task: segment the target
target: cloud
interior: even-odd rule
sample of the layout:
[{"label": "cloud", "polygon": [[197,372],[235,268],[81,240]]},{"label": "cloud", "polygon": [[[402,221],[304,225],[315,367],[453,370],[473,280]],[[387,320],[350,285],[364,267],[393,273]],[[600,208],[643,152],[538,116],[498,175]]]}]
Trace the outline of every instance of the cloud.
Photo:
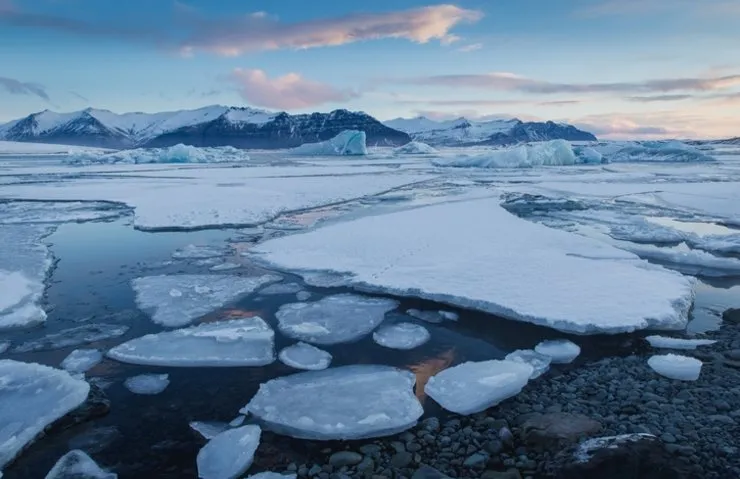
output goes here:
[{"label": "cloud", "polygon": [[18,95],[30,95],[38,97],[48,102],[52,102],[46,91],[45,87],[39,84],[30,82],[22,82],[18,80],[6,77],[0,77],[0,87],[1,87],[11,94]]},{"label": "cloud", "polygon": [[659,102],[676,101],[680,101],[695,98],[695,95],[685,94],[674,94],[672,95],[667,95],[641,96],[634,96],[625,98],[626,100],[631,102],[648,103]]},{"label": "cloud", "polygon": [[482,43],[474,43],[472,44],[465,45],[457,49],[457,51],[465,53],[474,51],[479,50],[484,47]]},{"label": "cloud", "polygon": [[85,102],[89,102],[90,100],[84,96],[74,91],[71,91],[70,89],[69,93],[73,96]]},{"label": "cloud", "polygon": [[256,69],[244,69],[236,68],[228,78],[235,83],[241,96],[250,103],[257,106],[280,109],[297,109],[310,107],[326,103],[347,101],[360,95],[350,90],[339,89],[329,85],[306,79],[296,73],[289,73],[280,77],[270,79],[264,71]]}]

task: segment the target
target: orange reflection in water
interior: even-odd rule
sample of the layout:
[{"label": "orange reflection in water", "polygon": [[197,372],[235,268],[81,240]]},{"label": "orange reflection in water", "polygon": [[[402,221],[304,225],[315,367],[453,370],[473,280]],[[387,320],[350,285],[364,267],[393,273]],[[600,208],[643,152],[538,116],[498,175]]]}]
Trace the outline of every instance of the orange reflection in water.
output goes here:
[{"label": "orange reflection in water", "polygon": [[425,386],[429,379],[431,377],[443,370],[448,368],[452,363],[456,354],[455,349],[452,348],[445,351],[436,357],[429,358],[419,363],[407,366],[416,376],[416,396],[423,405],[426,398],[425,390]]}]

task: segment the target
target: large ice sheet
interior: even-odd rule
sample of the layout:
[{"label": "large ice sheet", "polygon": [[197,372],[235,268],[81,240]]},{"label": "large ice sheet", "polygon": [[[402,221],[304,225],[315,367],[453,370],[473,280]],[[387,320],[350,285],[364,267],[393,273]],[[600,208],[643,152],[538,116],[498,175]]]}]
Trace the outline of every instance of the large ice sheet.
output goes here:
[{"label": "large ice sheet", "polygon": [[206,367],[263,366],[274,362],[274,332],[260,317],[253,317],[226,321],[205,323],[192,327],[143,336],[129,341],[113,348],[107,353],[108,357],[127,363],[179,367]]},{"label": "large ice sheet", "polygon": [[245,426],[225,431],[212,438],[198,453],[197,458],[198,476],[202,479],[235,479],[242,476],[251,465],[260,440],[261,430],[258,426],[252,425]]},{"label": "large ice sheet", "polygon": [[140,148],[109,153],[104,153],[89,151],[72,152],[64,161],[69,164],[76,165],[107,164],[191,163],[213,163],[248,162],[250,158],[246,151],[229,146],[217,147],[195,147],[190,145],[179,144],[164,148]]},{"label": "large ice sheet", "polygon": [[679,329],[684,327],[693,298],[693,281],[679,274],[647,263],[636,256],[599,241],[527,221],[504,211],[496,197],[436,205],[333,224],[305,233],[269,240],[253,248],[252,253],[275,266],[309,276],[319,271],[330,271],[344,277],[344,283],[405,296],[415,296],[480,310],[509,318],[547,326],[563,331],[583,334],[628,332],[646,328]]},{"label": "large ice sheet", "polygon": [[219,308],[246,294],[250,293],[269,283],[281,280],[279,276],[269,274],[256,277],[248,277],[232,275],[163,275],[138,278],[133,280],[132,285],[137,294],[136,301],[140,308],[147,311],[153,311],[152,320],[156,323],[169,327],[176,327],[186,325],[198,318]]},{"label": "large ice sheet", "polygon": [[366,139],[366,135],[364,131],[352,130],[346,130],[341,132],[332,139],[315,143],[307,143],[292,149],[288,150],[289,154],[311,156],[330,156],[337,155],[341,156],[352,155],[367,155]]},{"label": "large ice sheet", "polygon": [[620,241],[614,244],[625,250],[632,252],[645,259],[649,259],[676,270],[690,274],[711,277],[740,276],[740,259],[716,256],[705,251],[691,249],[684,243],[674,247],[662,247],[644,244],[637,244]]},{"label": "large ice sheet", "polygon": [[373,340],[380,345],[391,349],[408,350],[421,346],[429,340],[431,336],[428,330],[422,326],[412,323],[405,322],[381,327],[373,335]]},{"label": "large ice sheet", "polygon": [[326,297],[318,301],[310,303],[292,303],[281,306],[276,315],[282,333],[292,338],[315,344],[326,345],[349,342],[357,340],[368,334],[382,322],[386,313],[397,307],[398,302],[389,299],[365,297],[353,294],[340,294]]},{"label": "large ice sheet", "polygon": [[93,459],[84,452],[80,450],[72,450],[60,458],[54,466],[45,477],[45,479],[117,479],[117,474],[103,470]]},{"label": "large ice sheet", "polygon": [[577,164],[578,160],[569,142],[562,140],[549,141],[489,151],[473,156],[459,156],[450,160],[434,160],[433,163],[438,166],[465,167],[492,168],[525,168],[539,166],[564,166]]},{"label": "large ice sheet", "polygon": [[297,369],[310,370],[322,370],[328,368],[332,360],[332,354],[306,343],[300,342],[287,347],[280,351],[279,356],[280,361],[289,366]]},{"label": "large ice sheet", "polygon": [[86,400],[91,386],[83,380],[74,378],[64,371],[33,363],[26,363],[10,360],[0,360],[0,435],[0,469],[13,460],[19,452],[49,425],[80,405]]},{"label": "large ice sheet", "polygon": [[491,360],[480,362],[467,362],[444,370],[430,378],[425,387],[425,392],[445,409],[463,415],[473,414],[482,411],[498,404],[504,400],[518,394],[527,383],[534,370],[530,364],[505,360]]},{"label": "large ice sheet", "polygon": [[346,440],[388,436],[405,430],[415,425],[423,410],[413,391],[415,377],[412,373],[387,366],[365,365],[355,365],[301,373],[271,380],[261,385],[258,392],[243,410],[252,413],[269,429],[277,433],[305,439],[328,440]]}]

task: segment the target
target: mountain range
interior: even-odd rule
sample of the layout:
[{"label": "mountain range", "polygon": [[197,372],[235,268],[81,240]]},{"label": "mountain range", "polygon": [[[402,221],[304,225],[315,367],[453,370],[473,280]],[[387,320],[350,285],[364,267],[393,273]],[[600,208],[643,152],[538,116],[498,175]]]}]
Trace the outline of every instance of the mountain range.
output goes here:
[{"label": "mountain range", "polygon": [[470,121],[464,118],[448,121],[436,121],[421,117],[410,119],[397,119],[382,123],[366,113],[337,110],[327,113],[295,114],[268,111],[246,107],[232,107],[215,105],[192,110],[155,113],[131,113],[117,114],[106,110],[90,108],[72,113],[60,113],[44,110],[0,126],[0,140],[90,146],[120,149],[139,147],[165,147],[181,143],[197,146],[230,146],[253,149],[269,149],[288,148],[329,139],[344,130],[354,129],[365,131],[369,146],[397,146],[416,140],[439,146],[506,145],[524,142],[556,139],[577,140],[596,140],[593,135],[569,125],[550,122],[523,122],[517,119],[485,121]]}]

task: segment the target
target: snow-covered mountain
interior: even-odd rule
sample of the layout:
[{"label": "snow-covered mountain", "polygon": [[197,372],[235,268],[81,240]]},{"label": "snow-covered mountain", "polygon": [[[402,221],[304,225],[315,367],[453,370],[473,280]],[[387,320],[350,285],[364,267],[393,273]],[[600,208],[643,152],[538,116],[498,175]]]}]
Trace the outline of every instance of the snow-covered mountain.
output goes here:
[{"label": "snow-covered mountain", "polygon": [[269,149],[293,147],[304,143],[328,140],[344,130],[352,129],[365,131],[369,145],[402,145],[410,140],[409,134],[389,128],[365,113],[336,110],[330,113],[318,113],[293,115],[283,112],[272,112],[256,109],[214,105],[194,110],[154,113],[131,113],[117,114],[110,111],[90,108],[73,113],[58,113],[46,110],[0,126],[0,139],[4,140],[104,147],[109,148],[164,147],[182,143],[197,146],[228,146]]},{"label": "snow-covered mountain", "polygon": [[571,141],[595,141],[596,137],[592,134],[578,129],[572,125],[550,122],[523,122],[518,119],[498,119],[482,121],[472,121],[462,117],[454,120],[437,121],[422,116],[409,119],[399,118],[384,122],[386,126],[408,133],[415,140],[438,146],[506,145],[535,141],[544,141],[558,139],[563,139]]}]

